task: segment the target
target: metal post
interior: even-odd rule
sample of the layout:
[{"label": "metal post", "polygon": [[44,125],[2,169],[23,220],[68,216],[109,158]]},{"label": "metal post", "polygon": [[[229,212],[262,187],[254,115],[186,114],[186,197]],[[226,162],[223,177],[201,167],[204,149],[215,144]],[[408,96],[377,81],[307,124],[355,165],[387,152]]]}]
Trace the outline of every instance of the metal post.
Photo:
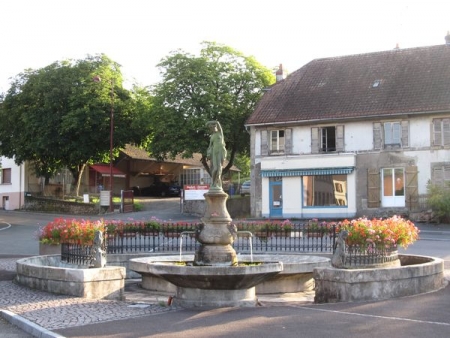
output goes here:
[{"label": "metal post", "polygon": [[110,121],[110,212],[114,212],[113,199],[113,141],[114,119],[114,81],[115,80],[111,79],[111,100]]}]

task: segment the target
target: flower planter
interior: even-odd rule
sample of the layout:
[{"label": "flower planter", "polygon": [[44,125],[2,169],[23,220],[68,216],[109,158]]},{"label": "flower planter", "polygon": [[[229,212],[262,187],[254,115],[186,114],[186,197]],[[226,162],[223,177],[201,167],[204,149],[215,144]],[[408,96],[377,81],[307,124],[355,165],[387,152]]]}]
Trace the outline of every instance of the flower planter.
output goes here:
[{"label": "flower planter", "polygon": [[61,254],[61,245],[59,244],[45,244],[40,242],[39,245],[39,255],[52,255]]},{"label": "flower planter", "polygon": [[272,234],[273,233],[269,232],[263,231],[265,232],[254,232],[253,234],[254,236],[258,237],[259,240],[266,242],[271,238]]},{"label": "flower planter", "polygon": [[308,236],[306,237],[315,238],[321,238],[325,235],[324,234],[323,232],[309,232],[305,234]]},{"label": "flower planter", "polygon": [[164,236],[168,238],[175,238],[179,237],[180,233],[176,232],[164,232]]}]

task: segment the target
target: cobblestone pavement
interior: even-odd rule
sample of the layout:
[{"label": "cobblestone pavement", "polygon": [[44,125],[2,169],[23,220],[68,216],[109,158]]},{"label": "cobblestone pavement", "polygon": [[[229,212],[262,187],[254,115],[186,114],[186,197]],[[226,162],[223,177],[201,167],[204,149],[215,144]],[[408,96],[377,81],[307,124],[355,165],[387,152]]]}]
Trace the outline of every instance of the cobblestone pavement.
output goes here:
[{"label": "cobblestone pavement", "polygon": [[[48,330],[52,330],[121,319],[131,318],[155,314],[165,313],[171,311],[177,311],[178,309],[172,306],[166,306],[168,297],[162,296],[134,297],[130,293],[130,299],[125,301],[103,300],[93,300],[53,294],[37,290],[33,290],[16,284],[12,281],[0,281],[0,309],[8,310]],[[0,270],[15,271],[15,261],[18,259],[0,259]],[[135,300],[139,297],[139,301]]]}]

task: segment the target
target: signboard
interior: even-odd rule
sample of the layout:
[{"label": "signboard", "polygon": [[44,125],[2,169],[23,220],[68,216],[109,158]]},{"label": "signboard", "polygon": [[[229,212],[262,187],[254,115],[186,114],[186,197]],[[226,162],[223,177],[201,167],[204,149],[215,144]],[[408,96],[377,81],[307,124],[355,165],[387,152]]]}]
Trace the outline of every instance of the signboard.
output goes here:
[{"label": "signboard", "polygon": [[204,194],[209,191],[209,185],[184,185],[184,199],[187,200],[204,200]]}]

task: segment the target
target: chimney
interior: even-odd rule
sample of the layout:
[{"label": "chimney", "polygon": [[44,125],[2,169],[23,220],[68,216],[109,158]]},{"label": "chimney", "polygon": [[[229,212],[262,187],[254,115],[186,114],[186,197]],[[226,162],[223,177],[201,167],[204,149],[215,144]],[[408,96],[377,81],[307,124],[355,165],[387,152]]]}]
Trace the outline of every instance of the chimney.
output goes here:
[{"label": "chimney", "polygon": [[447,46],[450,46],[450,31],[448,31],[446,36],[445,37],[445,41]]},{"label": "chimney", "polygon": [[279,68],[276,72],[276,82],[278,82],[284,79],[282,64],[281,65],[280,63]]}]

